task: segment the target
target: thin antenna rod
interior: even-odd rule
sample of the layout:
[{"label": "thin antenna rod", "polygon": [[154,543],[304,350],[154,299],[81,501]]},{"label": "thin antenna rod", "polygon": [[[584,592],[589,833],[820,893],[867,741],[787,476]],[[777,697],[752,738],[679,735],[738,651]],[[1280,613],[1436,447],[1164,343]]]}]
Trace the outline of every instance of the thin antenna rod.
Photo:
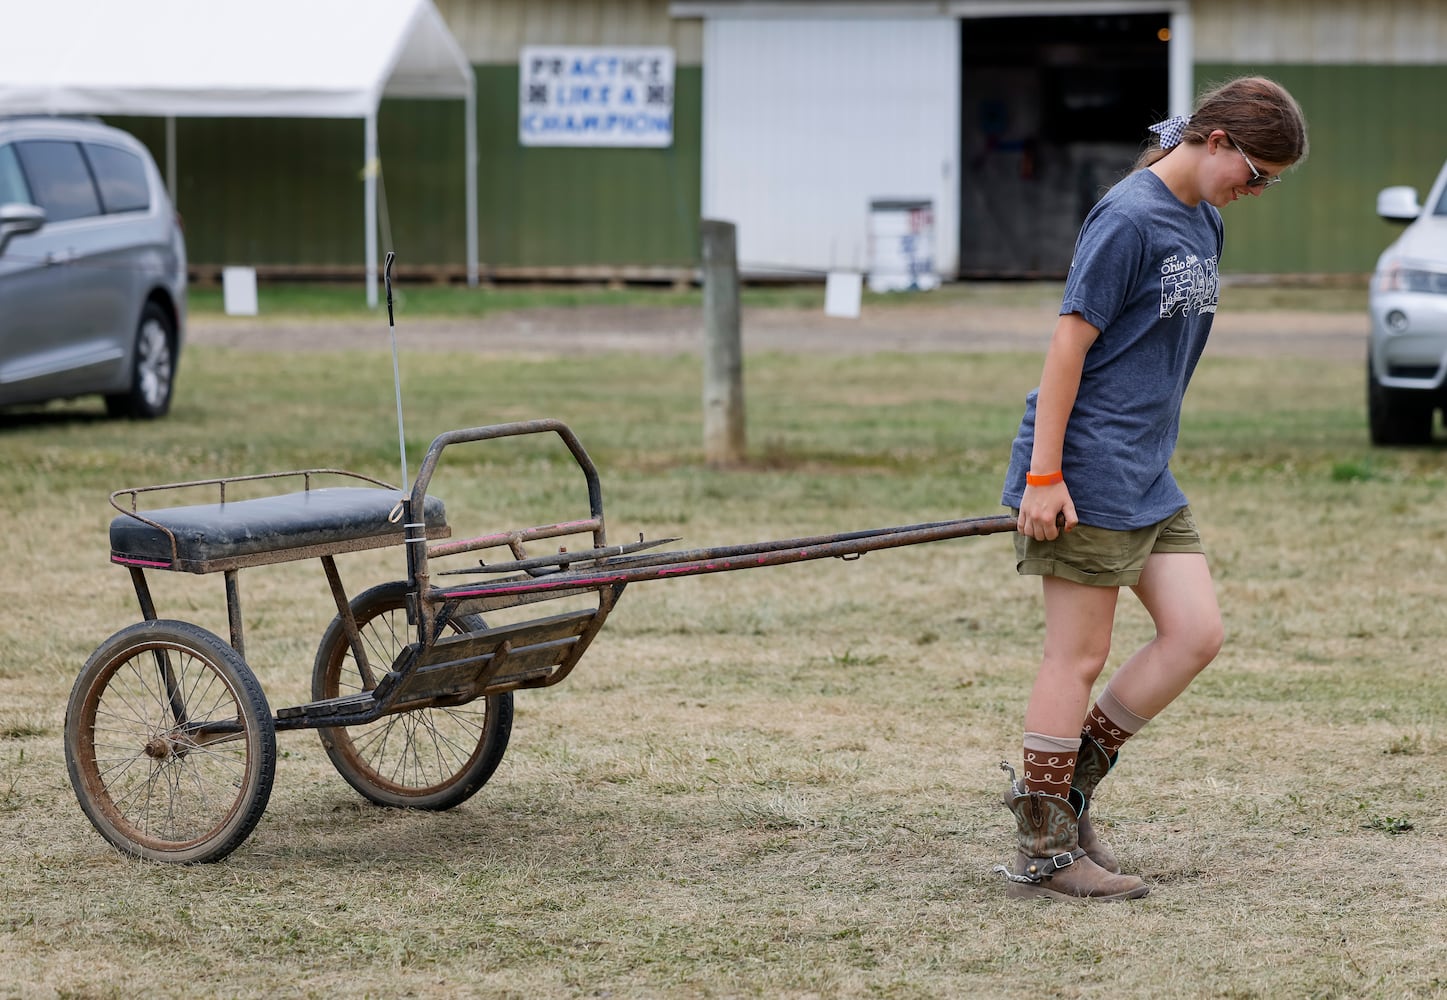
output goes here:
[{"label": "thin antenna rod", "polygon": [[385,255],[384,270],[385,289],[394,372],[394,385],[396,404],[401,474],[401,486],[404,491],[408,489],[410,481],[408,472],[400,381],[400,372],[394,322],[391,274],[392,265],[395,258],[395,252],[389,250]]}]

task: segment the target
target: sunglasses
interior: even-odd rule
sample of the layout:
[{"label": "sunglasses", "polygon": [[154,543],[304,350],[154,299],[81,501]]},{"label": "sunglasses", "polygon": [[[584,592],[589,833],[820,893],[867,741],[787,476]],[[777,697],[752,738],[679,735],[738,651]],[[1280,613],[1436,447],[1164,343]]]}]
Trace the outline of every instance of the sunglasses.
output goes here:
[{"label": "sunglasses", "polygon": [[1252,174],[1252,179],[1246,183],[1246,187],[1257,190],[1263,190],[1282,181],[1282,176],[1268,176],[1259,171],[1254,164],[1239,146],[1232,145],[1245,161]]}]

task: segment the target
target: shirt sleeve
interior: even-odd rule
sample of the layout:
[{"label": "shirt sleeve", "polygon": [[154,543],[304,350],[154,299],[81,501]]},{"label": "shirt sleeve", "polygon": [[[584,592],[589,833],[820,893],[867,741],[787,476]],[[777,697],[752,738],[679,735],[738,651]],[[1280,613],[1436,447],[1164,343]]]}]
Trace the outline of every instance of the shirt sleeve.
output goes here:
[{"label": "shirt sleeve", "polygon": [[1134,221],[1121,212],[1108,210],[1088,218],[1078,237],[1061,308],[1061,315],[1078,312],[1097,329],[1104,331],[1120,314],[1141,273],[1145,247],[1143,237]]}]

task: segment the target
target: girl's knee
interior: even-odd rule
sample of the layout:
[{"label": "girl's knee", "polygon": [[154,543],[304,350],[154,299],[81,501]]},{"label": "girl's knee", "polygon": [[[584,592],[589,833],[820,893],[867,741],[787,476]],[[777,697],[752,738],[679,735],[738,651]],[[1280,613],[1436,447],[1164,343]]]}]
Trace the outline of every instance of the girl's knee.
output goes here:
[{"label": "girl's knee", "polygon": [[1212,662],[1219,653],[1223,645],[1225,636],[1223,622],[1218,614],[1205,620],[1198,620],[1189,631],[1189,635],[1184,637],[1182,653],[1184,658],[1194,664],[1197,673]]},{"label": "girl's knee", "polygon": [[1076,651],[1068,655],[1046,653],[1041,665],[1041,671],[1064,682],[1073,682],[1091,687],[1102,673],[1109,654],[1109,646],[1102,651]]}]

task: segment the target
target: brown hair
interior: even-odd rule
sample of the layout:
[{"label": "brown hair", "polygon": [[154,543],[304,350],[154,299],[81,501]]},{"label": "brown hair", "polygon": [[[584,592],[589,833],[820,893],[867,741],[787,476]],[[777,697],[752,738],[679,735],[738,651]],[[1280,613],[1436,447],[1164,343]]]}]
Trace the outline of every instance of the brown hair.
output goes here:
[{"label": "brown hair", "polygon": [[[1233,79],[1202,94],[1182,136],[1182,143],[1202,144],[1216,128],[1225,131],[1231,142],[1255,160],[1275,164],[1289,165],[1304,160],[1308,151],[1306,124],[1299,104],[1282,86],[1265,77],[1251,76]],[[1159,138],[1154,136],[1136,164],[1137,169],[1154,163],[1167,153],[1159,146]]]}]

